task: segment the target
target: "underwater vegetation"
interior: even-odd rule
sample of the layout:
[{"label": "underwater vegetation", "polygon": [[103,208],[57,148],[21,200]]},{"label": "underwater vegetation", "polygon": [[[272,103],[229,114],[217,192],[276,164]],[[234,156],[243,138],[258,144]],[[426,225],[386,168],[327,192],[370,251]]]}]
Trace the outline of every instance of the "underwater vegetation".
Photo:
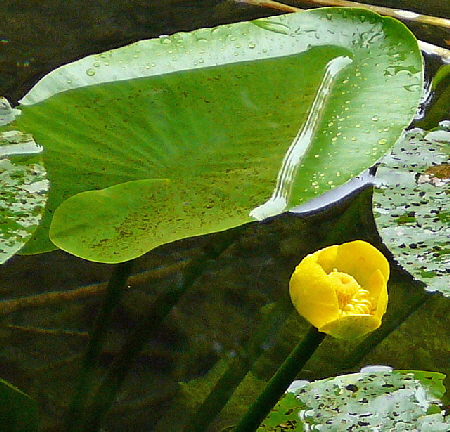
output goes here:
[{"label": "underwater vegetation", "polygon": [[[361,8],[330,7],[179,33],[141,41],[65,64],[43,77],[14,107],[4,98],[0,100],[0,247],[4,292],[1,303],[3,350],[0,359],[0,414],[7,431],[211,431],[416,430],[421,432],[450,430],[445,389],[450,357],[446,338],[449,286],[449,170],[448,65],[443,65],[430,82],[424,82],[424,59],[417,39],[401,22]],[[32,263],[46,256],[50,260],[44,276],[31,266],[26,280],[5,283],[18,262]],[[75,276],[63,276],[55,270],[65,266],[74,274],[89,271],[93,276],[81,288]],[[424,109],[424,87],[433,90],[433,103]],[[50,281],[43,291],[40,280]]]}]

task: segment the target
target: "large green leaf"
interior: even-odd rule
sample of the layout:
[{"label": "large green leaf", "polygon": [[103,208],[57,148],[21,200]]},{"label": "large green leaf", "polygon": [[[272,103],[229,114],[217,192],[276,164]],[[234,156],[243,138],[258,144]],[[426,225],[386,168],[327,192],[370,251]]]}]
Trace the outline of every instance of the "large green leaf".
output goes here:
[{"label": "large green leaf", "polygon": [[428,132],[418,128],[408,131],[398,142],[389,154],[382,159],[377,175],[382,183],[374,196],[374,210],[377,224],[383,240],[401,265],[416,278],[426,283],[428,291],[438,291],[450,297],[450,197],[450,122],[446,121],[436,131]]},{"label": "large green leaf", "polygon": [[375,162],[396,140],[413,115],[420,98],[422,86],[422,61],[415,38],[401,23],[364,10],[329,8],[229,25],[145,41],[68,64],[48,75],[22,100],[22,114],[12,126],[31,133],[45,148],[45,159],[52,184],[47,213],[42,228],[26,252],[39,252],[53,248],[48,239],[49,227],[53,217],[50,235],[54,244],[74,254],[94,261],[117,262],[133,258],[161,244],[178,238],[225,229],[253,220],[276,214],[343,183]]}]

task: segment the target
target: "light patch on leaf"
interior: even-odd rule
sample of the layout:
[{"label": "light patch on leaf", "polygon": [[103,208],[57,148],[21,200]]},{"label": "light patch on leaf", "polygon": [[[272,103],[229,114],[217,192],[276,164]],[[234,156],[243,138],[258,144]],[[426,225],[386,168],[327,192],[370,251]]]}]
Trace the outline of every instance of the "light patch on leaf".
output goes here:
[{"label": "light patch on leaf", "polygon": [[39,224],[45,204],[49,184],[40,155],[42,148],[37,145],[30,135],[15,131],[8,131],[0,135],[0,236],[0,264],[4,262],[19,250],[28,240]]},{"label": "light patch on leaf", "polygon": [[441,410],[439,400],[434,395],[434,391],[427,383],[435,378],[442,380],[444,375],[434,373],[420,373],[416,376],[415,371],[401,371],[382,372],[358,373],[308,383],[295,391],[298,401],[301,405],[299,416],[303,422],[305,431],[325,431],[329,432],[346,431],[372,431],[376,432],[389,431],[404,431],[437,432],[450,430],[450,423]]},{"label": "light patch on leaf", "polygon": [[416,278],[426,283],[428,291],[438,291],[450,297],[450,247],[449,243],[450,229],[450,181],[448,177],[450,158],[450,126],[448,122],[443,122],[438,130],[428,133],[418,128],[408,131],[396,144],[391,153],[382,159],[377,177],[383,182],[374,197],[374,211],[379,230],[384,241],[401,265]]}]

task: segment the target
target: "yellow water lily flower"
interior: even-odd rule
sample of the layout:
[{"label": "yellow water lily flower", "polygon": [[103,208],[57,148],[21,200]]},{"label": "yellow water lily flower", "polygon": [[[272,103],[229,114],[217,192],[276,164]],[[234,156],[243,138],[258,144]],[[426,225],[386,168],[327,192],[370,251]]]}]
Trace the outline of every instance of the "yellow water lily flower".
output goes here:
[{"label": "yellow water lily flower", "polygon": [[305,257],[296,268],[291,278],[289,286],[290,296],[295,307],[301,315],[320,331],[341,339],[353,339],[364,335],[378,328],[381,324],[382,317],[386,311],[388,298],[387,283],[389,276],[389,263],[382,253],[370,244],[364,241],[359,240],[351,242],[327,247]]}]

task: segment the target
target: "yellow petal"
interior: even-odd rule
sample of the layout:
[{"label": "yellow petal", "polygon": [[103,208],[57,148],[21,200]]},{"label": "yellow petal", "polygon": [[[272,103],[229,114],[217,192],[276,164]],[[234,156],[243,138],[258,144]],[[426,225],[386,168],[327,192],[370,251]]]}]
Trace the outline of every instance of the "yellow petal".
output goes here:
[{"label": "yellow petal", "polygon": [[336,268],[336,261],[339,245],[333,245],[317,251],[312,255],[317,256],[317,262],[324,270],[328,274]]},{"label": "yellow petal", "polygon": [[380,270],[376,270],[371,276],[367,288],[375,300],[376,308],[375,315],[381,319],[385,312],[386,312],[388,300],[387,284],[387,280],[385,280]]},{"label": "yellow petal", "polygon": [[334,264],[337,270],[352,275],[362,287],[366,287],[372,274],[377,270],[381,271],[385,281],[389,279],[389,264],[387,260],[381,252],[373,246],[365,241],[359,240],[343,244],[338,246],[336,257]]},{"label": "yellow petal", "polygon": [[381,324],[381,320],[378,316],[372,315],[347,315],[349,316],[342,317],[327,324],[318,329],[320,331],[339,339],[355,339],[361,337],[378,328]]},{"label": "yellow petal", "polygon": [[358,240],[351,242],[327,247],[305,257],[296,268],[291,278],[289,288],[292,301],[297,311],[313,325],[321,331],[338,338],[351,339],[362,336],[378,328],[381,324],[382,317],[386,311],[388,298],[387,285],[389,274],[389,263],[382,253],[368,243]]},{"label": "yellow petal", "polygon": [[313,325],[318,328],[335,319],[339,316],[339,308],[337,296],[323,269],[317,262],[317,253],[306,256],[296,268],[291,278],[289,286],[290,294],[293,303],[298,312]]}]

